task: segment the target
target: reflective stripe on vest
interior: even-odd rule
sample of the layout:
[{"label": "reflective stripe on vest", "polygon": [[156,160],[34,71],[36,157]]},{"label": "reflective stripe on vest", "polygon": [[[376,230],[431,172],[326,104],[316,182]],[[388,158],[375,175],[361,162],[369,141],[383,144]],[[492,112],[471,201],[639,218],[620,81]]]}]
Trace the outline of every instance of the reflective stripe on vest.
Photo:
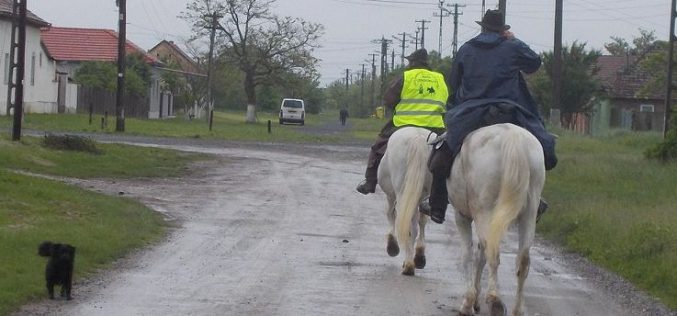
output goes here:
[{"label": "reflective stripe on vest", "polygon": [[412,69],[404,72],[403,88],[400,96],[401,100],[395,107],[395,112],[393,118],[393,122],[395,126],[411,125],[425,127],[440,128],[444,128],[443,115],[445,111],[445,107],[448,96],[448,91],[442,74],[424,69]]}]

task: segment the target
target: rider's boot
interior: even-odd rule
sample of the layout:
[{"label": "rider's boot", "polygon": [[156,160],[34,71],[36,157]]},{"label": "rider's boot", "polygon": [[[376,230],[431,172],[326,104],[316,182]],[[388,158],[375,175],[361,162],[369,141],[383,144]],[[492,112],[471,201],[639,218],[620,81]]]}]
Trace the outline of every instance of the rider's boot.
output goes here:
[{"label": "rider's boot", "polygon": [[378,167],[382,156],[377,153],[372,151],[369,156],[368,166],[365,172],[365,179],[358,185],[356,189],[359,193],[364,194],[374,193],[376,188],[377,182],[377,177]]},{"label": "rider's boot", "polygon": [[431,220],[440,224],[444,222],[446,210],[448,203],[448,195],[446,181],[450,174],[453,158],[450,150],[445,142],[441,142],[432,152],[429,161],[429,168],[433,176],[430,195],[428,199],[423,201],[419,206],[419,211],[424,214],[430,216]]},{"label": "rider's boot", "polygon": [[447,177],[444,173],[440,175],[433,173],[433,178],[430,196],[419,205],[419,211],[424,214],[429,216],[433,222],[440,224],[444,222],[448,201],[448,196],[446,184]]}]

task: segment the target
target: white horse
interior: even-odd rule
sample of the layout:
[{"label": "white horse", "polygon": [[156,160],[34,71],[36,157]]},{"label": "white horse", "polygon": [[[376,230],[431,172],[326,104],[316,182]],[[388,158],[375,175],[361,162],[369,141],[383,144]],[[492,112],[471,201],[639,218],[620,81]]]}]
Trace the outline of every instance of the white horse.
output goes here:
[{"label": "white horse", "polygon": [[[391,256],[397,256],[400,250],[398,243],[404,246],[405,252],[402,275],[414,275],[415,268],[421,269],[426,265],[425,254],[425,225],[428,217],[419,215],[418,206],[424,197],[429,195],[432,177],[427,167],[427,162],[431,149],[427,143],[428,138],[435,138],[435,134],[423,128],[411,127],[404,127],[393,133],[389,139],[386,152],[380,164],[378,171],[378,182],[387,197],[386,214],[391,227],[387,235],[387,253]],[[416,242],[415,255],[414,254],[414,238]],[[393,236],[396,231],[397,237]]]},{"label": "white horse", "polygon": [[[541,194],[545,181],[545,174],[543,150],[539,142],[534,136],[524,129],[512,124],[498,124],[481,128],[468,135],[463,143],[462,148],[455,161],[448,181],[449,197],[455,211],[455,221],[462,240],[462,265],[467,288],[460,311],[461,315],[473,315],[479,308],[480,281],[485,264],[489,262],[489,275],[486,301],[490,308],[490,315],[504,315],[506,309],[499,296],[497,281],[497,271],[499,263],[499,245],[510,224],[514,222],[518,228],[519,240],[519,247],[516,259],[517,291],[513,315],[521,315],[523,302],[523,286],[529,271],[530,262],[529,251],[534,238],[536,216]],[[474,220],[479,243],[477,252],[473,254],[472,225]]]}]

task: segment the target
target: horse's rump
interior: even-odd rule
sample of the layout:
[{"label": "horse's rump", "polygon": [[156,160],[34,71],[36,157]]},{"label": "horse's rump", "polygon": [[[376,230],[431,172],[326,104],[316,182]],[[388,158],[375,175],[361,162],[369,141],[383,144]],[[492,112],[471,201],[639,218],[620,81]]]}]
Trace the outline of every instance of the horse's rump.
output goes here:
[{"label": "horse's rump", "polygon": [[529,181],[535,181],[538,188],[543,186],[545,174],[542,147],[536,138],[526,130],[513,124],[497,124],[481,128],[469,134],[465,139],[462,147],[454,162],[449,182],[449,195],[454,207],[468,217],[473,217],[471,209],[480,209],[491,210],[498,199],[501,186],[501,180],[510,180],[506,176],[517,182],[517,174],[505,175],[503,171],[515,171],[517,167],[505,170],[504,163],[518,163],[525,164],[522,168],[528,171]]}]

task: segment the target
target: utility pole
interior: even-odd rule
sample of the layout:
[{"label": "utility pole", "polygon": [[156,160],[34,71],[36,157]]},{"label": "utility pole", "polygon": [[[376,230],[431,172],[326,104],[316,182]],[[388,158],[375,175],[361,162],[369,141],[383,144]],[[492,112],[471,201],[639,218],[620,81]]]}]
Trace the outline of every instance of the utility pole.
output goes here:
[{"label": "utility pole", "polygon": [[372,107],[376,104],[374,99],[375,91],[375,85],[376,75],[375,70],[376,72],[375,57],[379,54],[368,54],[372,57],[372,61],[371,90],[371,105]]},{"label": "utility pole", "polygon": [[[398,35],[402,35],[402,39],[401,40],[398,38],[394,36],[393,35],[393,39],[397,40],[400,42],[401,46],[401,67],[404,67],[404,59],[405,55],[406,39],[407,33],[405,32],[401,33],[398,33]],[[394,66],[394,60],[393,62],[393,68]]]},{"label": "utility pole", "polygon": [[435,13],[432,15],[435,17],[439,17],[439,32],[438,47],[438,51],[440,55],[441,58],[442,56],[442,44],[443,38],[442,34],[443,26],[443,19],[444,17],[448,17],[449,15],[444,8],[444,1],[446,0],[439,0],[439,6],[438,6],[440,11],[439,14]]},{"label": "utility pole", "polygon": [[381,50],[380,54],[381,58],[381,68],[380,83],[380,87],[378,97],[378,102],[380,103],[384,92],[385,84],[385,80],[387,73],[388,45],[393,41],[385,39],[383,36],[381,40]]},{"label": "utility pole", "polygon": [[485,1],[486,0],[482,0],[482,9],[481,13],[480,20],[481,21],[485,13],[486,8]]},{"label": "utility pole", "polygon": [[418,36],[420,31],[418,28],[415,32],[415,38],[414,42],[415,46],[415,50],[418,50],[419,37]]},{"label": "utility pole", "polygon": [[670,128],[670,123],[672,111],[671,107],[672,101],[672,90],[677,88],[673,82],[673,74],[674,62],[673,57],[675,41],[677,40],[675,36],[675,20],[677,17],[677,0],[672,0],[670,24],[669,39],[669,47],[667,71],[668,71],[667,76],[665,107],[663,135],[665,139]]},{"label": "utility pole", "polygon": [[[17,54],[17,61],[15,62],[13,58],[10,59],[9,72],[10,76],[8,82],[8,101],[10,101],[12,94],[12,89],[14,89],[14,112],[12,134],[12,141],[19,141],[21,137],[21,126],[23,118],[23,85],[25,69],[25,60],[27,9],[27,0],[13,0],[13,7],[12,24],[11,28],[12,32],[10,47],[11,51],[9,55],[13,57],[15,49]],[[16,80],[14,83],[13,68],[17,69]],[[8,102],[7,112],[8,116],[12,105]],[[18,38],[15,38],[15,32],[18,32]]]},{"label": "utility pole", "polygon": [[363,62],[361,65],[362,67],[360,87],[360,111],[361,113],[364,109],[364,89],[365,69],[365,65]]},{"label": "utility pole", "polygon": [[[502,13],[505,18],[506,16],[506,0],[499,0],[498,7],[500,12]],[[558,1],[560,0],[555,0]]]},{"label": "utility pole", "polygon": [[[561,86],[562,80],[561,76],[562,68],[562,26],[563,4],[563,0],[555,0],[555,16],[554,39],[553,62],[553,99],[552,110],[560,110],[561,94]],[[561,119],[556,123],[558,127],[561,123]]]},{"label": "utility pole", "polygon": [[347,92],[349,89],[349,70],[350,69],[346,68],[345,75],[346,75],[345,80],[345,86]]},{"label": "utility pole", "polygon": [[212,72],[213,55],[215,38],[216,31],[219,27],[218,19],[222,17],[215,12],[206,16],[210,18],[210,40],[208,60],[207,79],[207,104],[208,109],[207,118],[209,126],[209,130],[212,131],[213,115],[212,85],[213,70]]},{"label": "utility pole", "polygon": [[414,22],[420,22],[421,24],[420,31],[421,29],[421,38],[420,43],[421,41],[421,48],[425,48],[425,30],[428,29],[425,25],[425,24],[430,22],[430,21],[423,19],[425,20],[417,20]]},{"label": "utility pole", "polygon": [[453,6],[455,11],[451,12],[447,9],[443,9],[447,12],[452,15],[453,15],[454,25],[454,31],[452,41],[452,59],[456,55],[458,48],[458,19],[459,15],[463,15],[463,13],[458,11],[459,6],[460,7],[464,7],[467,5],[460,5],[456,3],[452,5],[447,5],[449,6]]},{"label": "utility pole", "polygon": [[390,67],[391,71],[394,71],[394,66],[395,52],[394,47],[391,52],[391,63]]},{"label": "utility pole", "polygon": [[125,128],[124,103],[124,88],[125,82],[126,60],[126,0],[117,0],[119,11],[118,41],[117,82],[116,105],[116,132],[124,132]]},{"label": "utility pole", "polygon": [[20,10],[19,8],[21,0],[13,0],[12,5],[11,27],[10,44],[9,54],[8,73],[8,90],[6,104],[6,115],[9,116],[11,115],[11,111],[15,102],[12,97],[14,94],[12,93],[15,86],[14,74],[17,64],[15,61],[16,50],[19,45],[17,42],[17,34]]}]

